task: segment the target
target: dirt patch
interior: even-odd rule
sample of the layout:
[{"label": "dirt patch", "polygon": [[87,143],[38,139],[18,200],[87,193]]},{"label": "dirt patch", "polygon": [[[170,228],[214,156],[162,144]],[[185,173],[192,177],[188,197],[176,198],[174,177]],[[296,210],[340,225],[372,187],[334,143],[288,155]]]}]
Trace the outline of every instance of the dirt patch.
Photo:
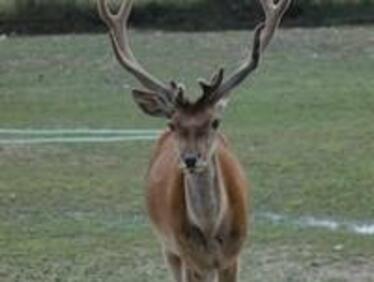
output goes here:
[{"label": "dirt patch", "polygon": [[353,257],[346,258],[319,254],[314,253],[310,247],[300,250],[295,250],[288,246],[264,249],[257,247],[247,249],[243,255],[241,277],[247,277],[250,281],[283,282],[297,281],[304,282],[325,282],[329,281],[366,282],[374,282],[374,263],[372,259],[361,257]]}]

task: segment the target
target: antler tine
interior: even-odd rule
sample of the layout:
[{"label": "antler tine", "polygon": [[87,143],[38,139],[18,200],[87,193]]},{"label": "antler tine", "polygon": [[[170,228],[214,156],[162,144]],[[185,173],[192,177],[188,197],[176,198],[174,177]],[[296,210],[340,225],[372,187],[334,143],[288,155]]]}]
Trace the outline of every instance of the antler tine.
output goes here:
[{"label": "antler tine", "polygon": [[253,43],[253,48],[247,59],[244,62],[229,78],[218,87],[215,94],[214,101],[217,101],[221,99],[226,95],[230,93],[230,91],[238,85],[253,71],[257,68],[260,58],[261,36],[261,32],[264,28],[264,24],[262,23],[256,27],[255,32]]},{"label": "antler tine", "polygon": [[130,15],[133,1],[131,0],[125,0],[122,4],[117,14],[113,14],[109,9],[108,0],[98,0],[98,5],[99,15],[109,28],[110,32],[110,36],[114,51],[118,61],[124,68],[137,78],[140,83],[147,89],[152,91],[168,104],[174,99],[175,91],[172,87],[168,87],[163,83],[145,70],[136,59],[130,47],[127,32],[127,24],[129,16]]},{"label": "antler tine", "polygon": [[[121,48],[132,61],[137,61],[132,53],[127,40],[123,39],[127,37],[127,31],[125,27],[127,24],[128,18],[131,11],[132,5],[132,0],[123,2],[117,14],[112,13],[110,10],[109,4],[107,0],[98,0],[98,6],[99,14],[101,18],[106,24],[110,30],[111,39],[114,48],[116,44],[120,45]],[[113,42],[113,38],[117,38],[117,43]]]},{"label": "antler tine", "polygon": [[199,79],[198,81],[203,91],[203,93],[213,92],[216,91],[221,84],[223,80],[224,76],[224,69],[222,68],[220,68],[212,77],[209,82],[204,79]]},{"label": "antler tine", "polygon": [[266,16],[265,23],[265,29],[262,35],[261,42],[262,40],[261,47],[261,51],[264,51],[268,45],[281,21],[284,14],[287,10],[290,5],[291,0],[279,0],[275,5],[274,0],[260,0],[262,6]]},{"label": "antler tine", "polygon": [[270,42],[284,14],[288,8],[292,0],[280,0],[276,3],[272,0],[260,0],[266,17],[265,22],[258,25],[255,30],[252,51],[239,68],[226,80],[220,85],[215,94],[214,101],[221,99],[228,95],[232,89],[239,85],[250,74],[258,67],[259,61],[262,53],[266,48]]},{"label": "antler tine", "polygon": [[127,22],[131,12],[133,4],[133,0],[126,0],[128,1],[123,1],[123,3],[121,5],[118,15],[118,17],[122,19],[122,21],[123,25],[127,24]]},{"label": "antler tine", "polygon": [[99,0],[97,3],[98,7],[99,15],[101,19],[105,22],[107,26],[110,26],[112,21],[112,17],[113,15],[111,14],[109,9],[107,5],[109,4],[105,1],[101,1]]},{"label": "antler tine", "polygon": [[291,0],[280,0],[276,2],[278,3],[274,3],[274,0],[260,0],[260,2],[263,8],[266,15],[270,15],[270,14],[275,12],[276,13],[279,15],[282,15],[288,8],[291,2]]}]

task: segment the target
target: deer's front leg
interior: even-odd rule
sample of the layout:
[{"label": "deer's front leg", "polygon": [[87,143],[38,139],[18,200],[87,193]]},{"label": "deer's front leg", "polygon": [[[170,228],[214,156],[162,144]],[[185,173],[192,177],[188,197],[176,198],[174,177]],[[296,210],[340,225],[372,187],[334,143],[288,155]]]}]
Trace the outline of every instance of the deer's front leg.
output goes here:
[{"label": "deer's front leg", "polygon": [[166,261],[171,271],[176,282],[183,282],[182,262],[181,259],[176,255],[172,253],[165,250],[164,252],[165,254]]},{"label": "deer's front leg", "polygon": [[214,272],[200,273],[188,268],[184,268],[183,273],[184,271],[184,278],[183,282],[216,282],[216,273]]},{"label": "deer's front leg", "polygon": [[235,262],[233,265],[226,269],[219,271],[218,280],[220,282],[235,282],[237,281],[238,271],[238,262]]}]

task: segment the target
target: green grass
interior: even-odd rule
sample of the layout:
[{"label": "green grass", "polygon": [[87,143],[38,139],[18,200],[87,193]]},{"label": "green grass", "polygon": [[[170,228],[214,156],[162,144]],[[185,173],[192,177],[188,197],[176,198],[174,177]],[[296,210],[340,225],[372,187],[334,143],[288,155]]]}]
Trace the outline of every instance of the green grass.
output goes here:
[{"label": "green grass", "polygon": [[[255,211],[270,211],[294,216],[311,215],[353,220],[372,220],[374,216],[374,124],[374,96],[372,27],[301,29],[282,30],[266,55],[258,72],[235,93],[224,120],[223,129],[228,134],[252,184],[252,200]],[[12,146],[0,146],[0,281],[165,281],[167,275],[156,239],[152,234],[144,210],[144,177],[152,145],[148,142],[131,143]],[[57,36],[10,38],[0,40],[0,128],[160,128],[166,122],[144,116],[131,100],[128,89],[137,84],[116,64],[106,36],[101,35]],[[259,219],[253,227],[249,246],[244,250],[242,266],[242,281],[373,281],[374,237],[346,233],[276,225]],[[173,78],[185,81],[192,96],[198,92],[196,77],[209,77],[216,67],[226,65],[230,71],[243,53],[249,37],[248,32],[192,33],[170,33],[133,31],[131,35],[137,55],[146,66],[164,80]]]}]

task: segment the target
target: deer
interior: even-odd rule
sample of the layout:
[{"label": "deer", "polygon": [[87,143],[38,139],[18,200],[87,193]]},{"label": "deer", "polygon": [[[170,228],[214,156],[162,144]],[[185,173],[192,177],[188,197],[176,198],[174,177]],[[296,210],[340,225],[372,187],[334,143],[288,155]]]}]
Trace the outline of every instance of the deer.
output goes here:
[{"label": "deer", "polygon": [[161,245],[169,269],[176,282],[235,282],[238,278],[240,255],[247,237],[249,220],[249,185],[243,169],[229,144],[227,137],[219,130],[224,110],[228,104],[232,91],[256,70],[263,54],[269,44],[292,0],[259,0],[265,15],[265,20],[257,25],[254,32],[252,47],[237,69],[225,79],[223,67],[218,69],[210,80],[199,80],[202,92],[201,96],[193,101],[187,97],[185,87],[173,80],[169,83],[165,83],[146,71],[136,58],[130,47],[128,32],[128,21],[133,3],[132,0],[124,0],[117,13],[112,12],[108,0],[97,0],[99,15],[108,28],[111,41],[115,56],[121,66],[141,83],[142,88],[132,90],[133,99],[143,112],[148,115],[166,119],[169,125],[157,140],[150,162],[146,179],[146,204],[149,218]]}]

